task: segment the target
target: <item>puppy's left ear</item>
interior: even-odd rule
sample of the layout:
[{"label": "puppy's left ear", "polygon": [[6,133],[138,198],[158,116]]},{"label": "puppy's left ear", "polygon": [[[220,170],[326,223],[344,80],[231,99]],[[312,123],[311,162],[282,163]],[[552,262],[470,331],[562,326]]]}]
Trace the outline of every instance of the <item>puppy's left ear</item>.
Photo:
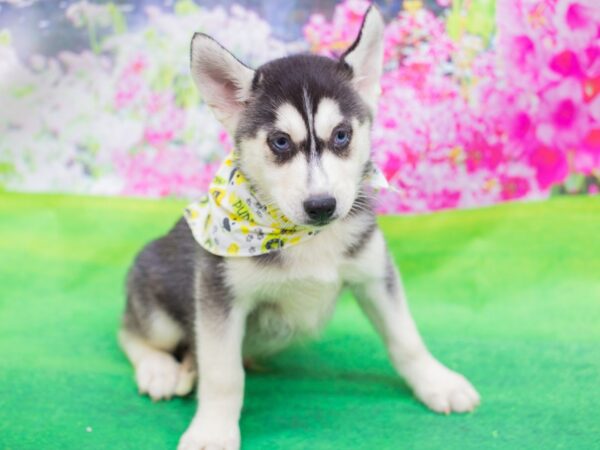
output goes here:
[{"label": "puppy's left ear", "polygon": [[218,120],[223,124],[230,134],[234,135],[240,115],[244,108],[246,101],[250,98],[252,82],[255,72],[237,59],[216,41],[206,34],[196,32],[191,43],[191,70],[192,76],[198,89]]},{"label": "puppy's left ear", "polygon": [[351,67],[353,74],[353,82],[355,87],[363,99],[370,107],[373,112],[376,110],[377,102],[380,92],[380,80],[383,69],[384,37],[385,24],[382,16],[377,7],[371,4],[364,17],[361,29],[355,41],[341,57],[341,61]]}]

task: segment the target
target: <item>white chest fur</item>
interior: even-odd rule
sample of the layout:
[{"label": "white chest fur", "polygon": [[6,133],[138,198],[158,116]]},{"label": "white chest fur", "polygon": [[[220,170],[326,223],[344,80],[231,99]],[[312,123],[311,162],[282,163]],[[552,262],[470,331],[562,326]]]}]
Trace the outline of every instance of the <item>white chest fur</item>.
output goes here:
[{"label": "white chest fur", "polygon": [[333,313],[337,297],[344,281],[341,272],[345,259],[345,251],[354,236],[364,230],[365,218],[356,219],[332,224],[312,239],[302,244],[285,250],[278,261],[266,264],[258,264],[250,258],[239,258],[228,260],[227,267],[227,277],[237,302],[245,306],[250,313],[245,345],[246,354],[258,354],[271,353],[284,347],[291,341],[299,337],[315,335],[323,328]]}]

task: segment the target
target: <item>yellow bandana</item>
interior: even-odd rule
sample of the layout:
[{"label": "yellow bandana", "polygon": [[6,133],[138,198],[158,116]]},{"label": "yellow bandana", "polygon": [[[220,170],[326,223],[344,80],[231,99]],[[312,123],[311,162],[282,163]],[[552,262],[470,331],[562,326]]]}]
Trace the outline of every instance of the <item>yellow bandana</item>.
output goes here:
[{"label": "yellow bandana", "polygon": [[[187,206],[184,215],[197,242],[205,249],[211,253],[222,256],[254,256],[267,253],[304,242],[319,233],[319,228],[306,225],[295,225],[280,211],[275,207],[261,203],[257,198],[254,190],[234,162],[233,156],[231,153],[223,162],[209,186],[209,192],[198,201]],[[376,189],[387,187],[387,182],[381,172],[373,165],[373,171],[368,176],[369,184]]]}]

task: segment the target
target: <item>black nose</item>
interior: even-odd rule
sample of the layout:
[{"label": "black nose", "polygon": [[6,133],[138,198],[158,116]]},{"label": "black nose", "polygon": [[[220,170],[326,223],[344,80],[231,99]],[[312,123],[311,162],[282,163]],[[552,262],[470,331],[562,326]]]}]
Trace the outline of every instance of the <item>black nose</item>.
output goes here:
[{"label": "black nose", "polygon": [[334,214],[336,206],[336,200],[334,197],[326,196],[315,196],[310,198],[303,203],[304,208],[311,221],[321,224],[326,223]]}]

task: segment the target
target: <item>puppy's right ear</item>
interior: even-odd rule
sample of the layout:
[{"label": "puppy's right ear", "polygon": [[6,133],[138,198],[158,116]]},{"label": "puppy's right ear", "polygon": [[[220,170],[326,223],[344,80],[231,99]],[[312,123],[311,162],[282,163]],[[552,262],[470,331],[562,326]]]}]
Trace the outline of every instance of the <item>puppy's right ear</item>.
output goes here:
[{"label": "puppy's right ear", "polygon": [[235,132],[236,127],[245,102],[249,99],[254,75],[254,71],[235,58],[232,54],[213,39],[204,33],[194,33],[191,44],[191,73],[197,87],[203,98],[212,110],[216,117],[225,127],[232,136]]}]

